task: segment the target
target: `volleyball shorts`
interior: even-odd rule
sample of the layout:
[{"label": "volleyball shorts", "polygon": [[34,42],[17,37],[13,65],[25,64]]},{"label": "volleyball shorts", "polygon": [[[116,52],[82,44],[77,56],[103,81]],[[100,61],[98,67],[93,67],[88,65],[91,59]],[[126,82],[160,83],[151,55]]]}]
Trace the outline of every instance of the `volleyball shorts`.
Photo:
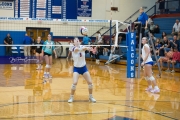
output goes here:
[{"label": "volleyball shorts", "polygon": [[73,68],[73,72],[76,72],[82,75],[86,72],[88,71],[86,65],[82,67],[75,67]]},{"label": "volleyball shorts", "polygon": [[152,65],[152,67],[154,63],[152,62],[154,61],[150,61],[150,62],[145,63],[145,65]]},{"label": "volleyball shorts", "polygon": [[49,53],[44,52],[44,56],[48,55],[46,56],[52,56],[52,54],[47,54]]}]

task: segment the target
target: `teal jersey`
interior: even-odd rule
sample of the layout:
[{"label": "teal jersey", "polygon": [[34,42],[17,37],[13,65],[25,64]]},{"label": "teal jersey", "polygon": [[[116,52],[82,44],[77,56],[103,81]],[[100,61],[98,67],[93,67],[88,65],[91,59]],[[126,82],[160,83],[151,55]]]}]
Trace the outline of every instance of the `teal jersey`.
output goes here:
[{"label": "teal jersey", "polygon": [[45,46],[43,46],[42,49],[45,53],[52,54],[54,49],[55,49],[55,46],[52,45],[55,45],[53,41],[50,41],[50,42],[47,40],[46,40],[43,45],[47,45]]}]

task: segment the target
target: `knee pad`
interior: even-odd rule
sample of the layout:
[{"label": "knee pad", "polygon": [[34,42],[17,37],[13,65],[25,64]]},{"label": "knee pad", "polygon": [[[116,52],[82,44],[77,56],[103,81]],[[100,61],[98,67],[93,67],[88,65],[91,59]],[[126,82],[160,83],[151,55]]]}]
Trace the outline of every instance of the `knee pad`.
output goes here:
[{"label": "knee pad", "polygon": [[152,76],[150,77],[149,78],[150,81],[154,81],[156,79]]},{"label": "knee pad", "polygon": [[93,84],[91,84],[89,85],[88,86],[89,89],[93,89]]},{"label": "knee pad", "polygon": [[72,90],[76,90],[76,85],[72,84],[71,88]]},{"label": "knee pad", "polygon": [[49,68],[49,65],[47,63],[45,67],[48,68]]}]

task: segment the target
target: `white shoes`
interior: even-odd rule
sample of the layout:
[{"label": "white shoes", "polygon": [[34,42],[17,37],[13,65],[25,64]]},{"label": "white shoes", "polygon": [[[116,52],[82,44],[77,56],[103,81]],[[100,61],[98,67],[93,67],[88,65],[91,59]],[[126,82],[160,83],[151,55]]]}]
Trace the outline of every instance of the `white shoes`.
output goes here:
[{"label": "white shoes", "polygon": [[48,74],[44,74],[43,78],[48,79]]},{"label": "white shoes", "polygon": [[68,101],[68,103],[72,103],[74,101],[74,97],[71,96]]},{"label": "white shoes", "polygon": [[98,60],[96,60],[96,64],[99,64],[101,62]]},{"label": "white shoes", "polygon": [[89,102],[91,102],[95,103],[96,101],[93,97],[89,97]]},{"label": "white shoes", "polygon": [[39,66],[35,69],[37,70],[41,70],[42,69],[41,65],[37,65]]},{"label": "white shoes", "polygon": [[[72,96],[71,95],[68,101],[68,103],[72,103],[74,101],[74,97]],[[95,103],[96,101],[93,97],[89,97],[89,102],[91,102]]]},{"label": "white shoes", "polygon": [[149,92],[154,93],[156,93],[154,94],[160,93],[160,89],[159,88],[157,89],[153,89]]},{"label": "white shoes", "polygon": [[50,78],[51,80],[52,76],[49,74],[44,74],[43,78],[47,79]]}]

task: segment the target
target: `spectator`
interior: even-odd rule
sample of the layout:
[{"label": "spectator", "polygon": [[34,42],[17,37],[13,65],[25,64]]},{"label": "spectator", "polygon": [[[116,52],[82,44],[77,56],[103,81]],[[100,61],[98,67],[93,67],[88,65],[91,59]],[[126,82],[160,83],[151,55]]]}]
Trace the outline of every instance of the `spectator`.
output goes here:
[{"label": "spectator", "polygon": [[176,47],[178,50],[179,52],[180,50],[180,43],[178,39],[177,41],[177,37],[178,36],[174,35],[173,40],[170,41],[170,46],[174,48]]},{"label": "spectator", "polygon": [[[122,33],[120,33],[118,36],[118,46],[120,44],[122,40],[126,40],[126,34]],[[120,29],[120,32],[125,32],[123,30],[123,29]]]},{"label": "spectator", "polygon": [[103,50],[103,54],[104,56],[108,56],[109,52],[109,49],[105,48]]},{"label": "spectator", "polygon": [[140,16],[138,18],[138,22],[141,22],[142,24],[142,29],[140,28],[141,26],[139,23],[137,27],[138,33],[137,31],[139,37],[140,31],[142,32],[142,37],[145,37],[145,29],[147,29],[148,21],[148,17],[146,13],[145,14],[144,9],[142,6],[139,11],[140,12]]},{"label": "spectator", "polygon": [[164,56],[165,54],[164,55],[165,51],[167,51],[167,48],[169,51],[170,47],[170,42],[167,38],[166,36],[163,38],[162,47],[160,47],[159,54],[159,56]]},{"label": "spectator", "polygon": [[116,63],[116,59],[120,57],[120,55],[116,53],[115,49],[116,51],[116,49],[113,45],[111,48],[111,52],[108,60],[105,64],[107,65],[108,64],[113,60],[115,60]]},{"label": "spectator", "polygon": [[154,34],[154,32],[156,25],[155,27],[153,20],[150,25],[150,33]]},{"label": "spectator", "polygon": [[163,14],[164,13],[165,5],[165,0],[159,0],[155,3],[159,3],[159,6],[160,14]]},{"label": "spectator", "polygon": [[106,46],[103,48],[107,48],[109,51],[111,49],[110,44],[110,41],[108,39],[105,44],[105,45],[109,45],[110,46]]},{"label": "spectator", "polygon": [[159,55],[159,50],[162,44],[161,42],[160,44],[160,39],[156,39],[155,47],[156,53],[156,55],[160,56]]},{"label": "spectator", "polygon": [[[34,56],[36,52],[36,50],[35,52],[36,46],[32,46],[31,49],[31,54]],[[32,45],[35,45],[36,42],[35,39],[32,39]]]},{"label": "spectator", "polygon": [[153,22],[151,18],[148,18],[148,26],[147,24],[148,28],[149,29],[150,29],[150,25],[152,21]]},{"label": "spectator", "polygon": [[[24,39],[23,44],[27,45],[31,45],[32,44],[32,40],[28,35],[26,32]],[[30,46],[24,46],[24,56],[30,56]]]},{"label": "spectator", "polygon": [[167,33],[166,32],[162,32],[162,40],[166,35],[167,37]]},{"label": "spectator", "polygon": [[96,60],[96,64],[99,64],[100,60],[99,62],[99,56],[102,55],[103,55],[103,48],[99,46],[97,47],[95,48],[97,48],[96,51],[96,56],[95,54]]},{"label": "spectator", "polygon": [[163,62],[167,62],[168,64],[168,70],[167,68],[166,72],[169,72],[169,67],[170,59],[172,59],[173,53],[174,51],[172,47],[171,50],[168,52],[165,51],[165,56],[164,57],[160,57],[158,60],[158,62],[160,62],[161,69],[163,69]]},{"label": "spectator", "polygon": [[155,32],[156,34],[160,33],[160,30],[159,25],[156,25],[154,30],[154,34]]},{"label": "spectator", "polygon": [[179,21],[180,20],[176,19],[176,22],[173,27],[172,31],[172,35],[178,35],[178,34],[180,31],[180,26]]},{"label": "spectator", "polygon": [[[12,45],[13,44],[13,40],[9,33],[8,33],[5,39],[4,40],[4,44],[7,45]],[[7,56],[11,56],[12,52],[11,50],[11,46],[6,46],[5,49],[5,55]]]},{"label": "spectator", "polygon": [[171,60],[172,66],[173,68],[171,72],[174,73],[175,72],[174,65],[178,62],[180,62],[180,53],[177,48],[176,46],[174,49],[174,52],[172,58],[172,62]]},{"label": "spectator", "polygon": [[102,44],[103,43],[102,39],[103,37],[101,35],[100,31],[97,32],[96,41],[97,41],[96,44]]},{"label": "spectator", "polygon": [[87,45],[91,43],[91,39],[86,35],[84,35],[82,43],[82,45]]},{"label": "spectator", "polygon": [[90,57],[93,58],[95,57],[96,51],[96,47],[94,45],[90,51]]}]

